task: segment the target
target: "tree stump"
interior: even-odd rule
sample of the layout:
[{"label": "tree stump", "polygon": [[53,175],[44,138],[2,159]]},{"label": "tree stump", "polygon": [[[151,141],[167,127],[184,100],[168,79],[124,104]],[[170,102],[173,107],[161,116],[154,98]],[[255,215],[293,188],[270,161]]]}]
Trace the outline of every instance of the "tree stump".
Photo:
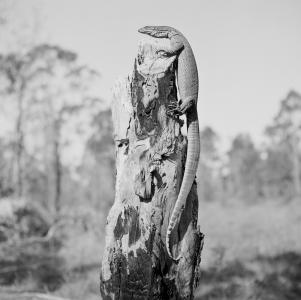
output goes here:
[{"label": "tree stump", "polygon": [[115,201],[108,215],[106,229],[106,241],[101,272],[101,294],[104,299],[193,299],[193,289],[198,285],[198,268],[203,241],[203,235],[197,227],[198,202],[196,182],[192,187],[179,224],[172,233],[171,240],[172,251],[176,254],[180,251],[183,257],[178,263],[171,260],[167,254],[165,241],[168,224],[180,187],[184,170],[186,150],[186,139],[181,132],[182,120],[167,113],[168,105],[177,103],[176,70],[178,57],[162,57],[156,52],[163,40],[152,39],[141,44],[139,48],[132,75],[117,84],[114,91],[112,110],[116,148],[116,182]]}]

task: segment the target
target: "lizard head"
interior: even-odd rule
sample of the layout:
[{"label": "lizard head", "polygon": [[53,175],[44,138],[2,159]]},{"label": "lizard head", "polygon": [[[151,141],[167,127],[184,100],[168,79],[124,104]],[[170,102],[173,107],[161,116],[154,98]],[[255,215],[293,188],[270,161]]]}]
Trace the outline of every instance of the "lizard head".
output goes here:
[{"label": "lizard head", "polygon": [[146,26],[141,28],[137,31],[140,33],[149,35],[156,38],[170,38],[174,35],[178,34],[178,31],[175,29],[171,27],[167,26]]}]

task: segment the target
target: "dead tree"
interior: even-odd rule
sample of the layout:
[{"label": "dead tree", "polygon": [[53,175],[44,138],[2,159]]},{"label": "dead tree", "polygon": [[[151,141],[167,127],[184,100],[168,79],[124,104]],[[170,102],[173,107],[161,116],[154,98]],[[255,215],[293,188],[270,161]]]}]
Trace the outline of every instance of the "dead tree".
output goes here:
[{"label": "dead tree", "polygon": [[169,219],[179,191],[184,170],[186,150],[186,139],[181,132],[183,121],[179,118],[167,114],[168,106],[178,103],[175,71],[177,66],[176,56],[168,57],[160,57],[156,51],[162,41],[154,40],[150,42],[144,42],[139,48],[132,75],[117,84],[115,88],[112,110],[116,148],[116,182],[115,201],[108,215],[106,229],[106,241],[101,272],[101,292],[103,299],[192,299],[194,289],[198,283],[198,268],[203,241],[203,235],[197,227],[198,202],[196,182],[192,187],[179,224],[172,233],[171,244],[174,253],[181,253],[183,257],[177,264],[167,254],[165,240]]}]

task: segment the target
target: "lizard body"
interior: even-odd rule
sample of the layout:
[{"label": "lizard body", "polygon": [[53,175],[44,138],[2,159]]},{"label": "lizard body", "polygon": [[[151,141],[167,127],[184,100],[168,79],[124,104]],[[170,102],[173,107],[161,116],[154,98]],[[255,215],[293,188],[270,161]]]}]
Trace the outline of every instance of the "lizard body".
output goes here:
[{"label": "lizard body", "polygon": [[187,197],[194,181],[198,165],[200,150],[200,146],[199,125],[197,111],[198,87],[198,73],[196,63],[193,52],[189,43],[185,37],[177,30],[171,27],[165,26],[146,26],[138,30],[140,33],[147,34],[156,38],[166,38],[170,39],[170,47],[165,47],[157,51],[160,54],[167,56],[178,55],[177,83],[179,94],[181,99],[177,107],[171,107],[171,111],[176,114],[186,114],[187,122],[187,136],[188,142],[185,169],[181,186],[169,223],[166,236],[166,245],[168,254],[173,260],[178,261],[181,257],[179,254],[175,259],[171,253],[170,244],[170,238],[172,231],[178,222],[185,207]]}]

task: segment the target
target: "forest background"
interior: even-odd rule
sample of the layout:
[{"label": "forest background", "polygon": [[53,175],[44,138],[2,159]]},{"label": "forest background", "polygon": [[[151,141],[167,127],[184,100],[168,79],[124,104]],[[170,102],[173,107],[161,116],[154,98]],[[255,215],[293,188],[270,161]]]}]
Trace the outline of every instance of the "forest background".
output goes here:
[{"label": "forest background", "polygon": [[[107,76],[92,59],[83,59],[75,44],[70,48],[64,44],[50,43],[49,28],[44,28],[44,18],[48,12],[49,1],[12,1],[0,0],[0,299],[12,299],[30,293],[46,293],[70,299],[99,299],[99,271],[104,242],[106,217],[114,199],[115,155],[110,107],[110,88],[114,85],[113,72]],[[229,95],[219,92],[212,96],[214,107],[200,105],[202,151],[197,177],[199,201],[199,223],[205,239],[201,268],[201,284],[195,295],[201,299],[301,299],[301,257],[301,97],[300,66],[287,58],[286,71],[295,79],[273,100],[276,105],[262,99],[260,88],[255,94],[251,81],[244,87],[237,103],[225,104]],[[292,22],[291,38],[294,42],[292,53],[289,48],[280,50],[283,56],[297,52],[301,62],[301,26],[297,27],[301,14],[297,1],[274,1],[288,9],[279,12],[279,19]],[[118,62],[124,55],[131,65],[124,64],[120,68],[120,73],[127,67],[129,73],[135,56],[128,48],[118,56],[112,51],[113,59],[99,53],[99,61],[108,60],[114,70],[118,70]],[[280,66],[271,71],[277,75],[282,72],[281,58],[274,56],[274,62]],[[248,94],[255,95],[259,99],[252,111]],[[100,41],[106,28],[92,28]],[[204,96],[211,94],[200,91],[200,102],[211,101]],[[224,7],[221,3],[212,8],[220,15]],[[61,9],[73,4],[62,0]],[[266,59],[274,54],[261,50]],[[66,15],[72,24],[72,8]],[[219,90],[218,79],[210,84]],[[195,38],[193,45],[201,47],[199,39]],[[250,18],[251,28],[259,20]],[[198,65],[206,67],[205,56]],[[201,68],[200,80],[207,75]],[[85,43],[85,37],[80,35],[79,40]],[[272,86],[267,77],[266,87]],[[132,48],[137,49],[138,38]],[[265,96],[265,82],[261,82]],[[264,72],[264,66],[256,72]],[[267,112],[264,119],[261,110]],[[277,9],[271,4],[269,10]],[[240,14],[239,8],[233,14]],[[268,13],[271,22],[275,21]],[[238,60],[237,65],[244,61]]]}]

